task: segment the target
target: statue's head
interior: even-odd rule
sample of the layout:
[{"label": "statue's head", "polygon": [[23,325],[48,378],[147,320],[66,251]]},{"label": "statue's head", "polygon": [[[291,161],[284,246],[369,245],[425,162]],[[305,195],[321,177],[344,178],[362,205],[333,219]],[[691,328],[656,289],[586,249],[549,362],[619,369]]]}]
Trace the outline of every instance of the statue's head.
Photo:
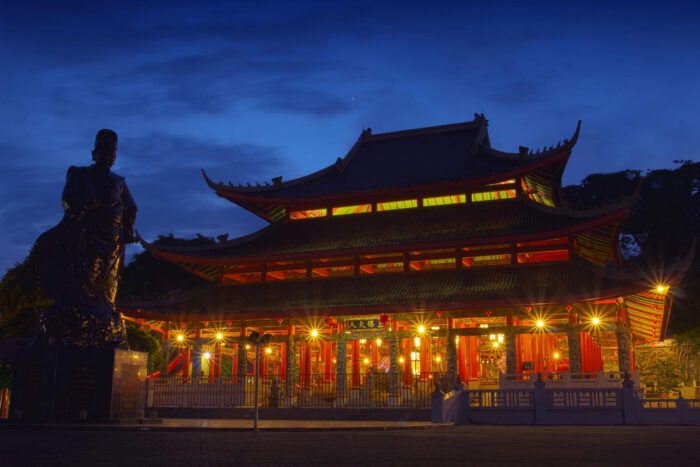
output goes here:
[{"label": "statue's head", "polygon": [[118,138],[116,132],[110,129],[102,129],[97,132],[94,148],[92,152],[92,158],[96,165],[107,170],[108,170],[112,167],[116,160]]}]

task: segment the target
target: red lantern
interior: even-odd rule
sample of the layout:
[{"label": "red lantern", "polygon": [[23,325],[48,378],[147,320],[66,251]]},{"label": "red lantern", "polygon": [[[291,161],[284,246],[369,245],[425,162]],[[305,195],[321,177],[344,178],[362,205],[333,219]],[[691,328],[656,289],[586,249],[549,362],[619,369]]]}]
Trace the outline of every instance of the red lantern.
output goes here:
[{"label": "red lantern", "polygon": [[386,327],[390,320],[389,315],[385,314],[381,314],[379,318],[380,323],[382,324],[384,329],[386,329]]},{"label": "red lantern", "polygon": [[485,315],[487,316],[491,316],[491,310],[486,310]]},{"label": "red lantern", "polygon": [[526,310],[529,314],[532,310],[532,306],[527,306],[526,309]]},{"label": "red lantern", "polygon": [[437,311],[436,313],[438,317],[441,317],[443,314],[443,312],[441,311]]},{"label": "red lantern", "polygon": [[204,321],[204,326],[208,326],[209,322],[208,321]]},{"label": "red lantern", "polygon": [[233,322],[232,321],[228,321],[227,324],[228,326],[232,326]]},{"label": "red lantern", "polygon": [[330,316],[327,316],[324,320],[326,326],[331,327],[338,323],[337,322],[334,317]]},{"label": "red lantern", "polygon": [[571,305],[567,305],[566,308],[567,311],[571,311],[572,310],[572,306]]}]

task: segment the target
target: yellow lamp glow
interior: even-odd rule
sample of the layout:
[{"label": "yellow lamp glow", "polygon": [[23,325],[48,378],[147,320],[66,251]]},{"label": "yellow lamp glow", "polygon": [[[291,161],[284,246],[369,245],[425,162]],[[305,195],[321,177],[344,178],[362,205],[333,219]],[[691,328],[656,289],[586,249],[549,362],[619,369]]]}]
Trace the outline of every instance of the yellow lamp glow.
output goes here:
[{"label": "yellow lamp glow", "polygon": [[421,344],[421,339],[419,337],[415,337],[414,340],[414,346],[417,348],[419,348]]},{"label": "yellow lamp glow", "polygon": [[442,362],[441,361],[441,355],[440,357],[439,355],[435,357],[435,361],[438,363]]},{"label": "yellow lamp glow", "polygon": [[382,344],[382,340],[381,338],[377,338],[376,340],[376,344],[377,346],[381,346]]},{"label": "yellow lamp glow", "polygon": [[596,326],[600,325],[601,321],[599,317],[594,317],[591,319],[591,323],[595,326]]},{"label": "yellow lamp glow", "polygon": [[543,328],[545,326],[545,322],[541,319],[539,319],[538,321],[537,319],[536,326],[539,328]]},{"label": "yellow lamp glow", "polygon": [[265,353],[269,355],[270,354],[272,354],[272,348],[268,347],[265,348]]},{"label": "yellow lamp glow", "polygon": [[365,345],[367,341],[365,340],[367,339],[360,339],[359,342],[361,345]]},{"label": "yellow lamp glow", "polygon": [[178,342],[183,342],[184,340],[184,336],[182,334],[178,334],[176,338]]},{"label": "yellow lamp glow", "polygon": [[405,361],[404,357],[400,357],[399,359],[399,363],[403,364]]},{"label": "yellow lamp glow", "polygon": [[222,340],[224,336],[223,333],[219,332],[216,335],[216,339],[218,340]]},{"label": "yellow lamp glow", "polygon": [[553,358],[555,359],[559,359],[560,357],[560,356],[559,352],[554,352],[553,354]]},{"label": "yellow lamp glow", "polygon": [[494,341],[493,340],[492,345],[494,349],[498,349],[500,345],[498,341]]},{"label": "yellow lamp glow", "polygon": [[312,329],[310,335],[315,338],[316,337],[318,337],[318,330],[316,329]]},{"label": "yellow lamp glow", "polygon": [[203,357],[208,360],[209,359],[211,358],[211,353],[209,352],[204,352]]},{"label": "yellow lamp glow", "polygon": [[245,349],[249,349],[250,347],[249,343],[248,345],[247,343],[245,346]]},{"label": "yellow lamp glow", "polygon": [[658,284],[656,287],[656,292],[660,294],[665,293],[669,288],[669,286],[661,284]]},{"label": "yellow lamp glow", "polygon": [[425,326],[421,325],[419,325],[417,329],[419,334],[424,334],[425,332]]},{"label": "yellow lamp glow", "polygon": [[369,364],[369,359],[367,358],[365,358],[364,361],[365,364]]}]

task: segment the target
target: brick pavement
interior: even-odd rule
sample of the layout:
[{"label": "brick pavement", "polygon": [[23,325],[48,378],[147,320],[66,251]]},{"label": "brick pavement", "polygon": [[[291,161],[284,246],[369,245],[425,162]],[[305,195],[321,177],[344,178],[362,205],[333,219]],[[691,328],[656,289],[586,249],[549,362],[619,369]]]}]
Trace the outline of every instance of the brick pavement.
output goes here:
[{"label": "brick pavement", "polygon": [[487,465],[491,467],[503,465],[700,465],[700,427],[533,427],[465,426],[434,430],[278,432],[250,432],[195,430],[186,431],[84,430],[31,429],[5,426],[0,431],[0,466],[168,466],[285,465]]}]

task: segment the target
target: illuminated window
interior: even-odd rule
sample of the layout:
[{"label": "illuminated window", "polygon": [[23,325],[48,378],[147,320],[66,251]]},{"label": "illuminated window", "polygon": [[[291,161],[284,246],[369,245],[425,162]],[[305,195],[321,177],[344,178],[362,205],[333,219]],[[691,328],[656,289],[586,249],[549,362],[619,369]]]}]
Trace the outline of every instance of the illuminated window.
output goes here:
[{"label": "illuminated window", "polygon": [[403,272],[403,262],[386,262],[388,263],[366,264],[360,266],[360,274],[377,274],[386,273]]},{"label": "illuminated window", "polygon": [[474,193],[471,194],[471,201],[474,202],[491,201],[507,199],[512,199],[516,197],[516,189],[510,189],[508,190],[504,190]]},{"label": "illuminated window", "polygon": [[537,175],[529,174],[531,175],[526,176],[521,179],[521,185],[524,193],[532,200],[539,203],[550,206],[556,206],[553,200],[552,183],[545,178]]},{"label": "illuminated window", "polygon": [[314,267],[312,270],[312,277],[317,278],[328,278],[350,276],[354,274],[354,266],[339,266],[337,267]]},{"label": "illuminated window", "polygon": [[542,262],[565,261],[569,259],[569,250],[555,250],[553,251],[544,251],[520,253],[517,254],[517,259],[518,263],[531,263]]},{"label": "illuminated window", "polygon": [[423,198],[423,206],[427,207],[466,203],[466,194],[455,194],[453,195],[431,197]]},{"label": "illuminated window", "polygon": [[387,202],[381,202],[377,203],[377,211],[384,211],[405,209],[417,207],[417,199],[410,199],[408,200],[395,201]]},{"label": "illuminated window", "polygon": [[372,204],[362,204],[360,205],[346,206],[340,207],[336,207],[332,208],[332,216],[350,215],[355,214],[368,213],[372,212]]},{"label": "illuminated window", "polygon": [[249,283],[260,282],[262,279],[262,273],[258,272],[252,272],[248,273],[240,273],[226,274],[223,279],[238,283]]},{"label": "illuminated window", "polygon": [[287,269],[289,270],[271,271],[266,272],[266,280],[269,281],[295,280],[306,279],[306,269]]},{"label": "illuminated window", "polygon": [[465,257],[461,260],[464,267],[475,267],[488,266],[505,265],[510,264],[511,260],[511,254],[499,254],[495,255],[489,255],[475,256]]},{"label": "illuminated window", "polygon": [[454,269],[456,266],[456,262],[455,258],[446,258],[442,259],[423,260],[415,261],[411,261],[410,266],[411,270],[429,270],[450,269]]},{"label": "illuminated window", "polygon": [[462,251],[469,252],[473,251],[494,250],[501,250],[510,248],[512,246],[509,244],[498,244],[494,245],[485,245],[468,247],[464,247]]},{"label": "illuminated window", "polygon": [[301,219],[315,218],[319,217],[323,217],[327,216],[327,208],[320,208],[322,209],[302,210],[294,211],[290,211],[290,219],[296,220]]},{"label": "illuminated window", "polygon": [[517,246],[520,247],[545,246],[543,245],[557,245],[566,244],[569,238],[565,237],[558,237],[556,238],[522,243],[518,243]]},{"label": "illuminated window", "polygon": [[510,179],[504,181],[488,184],[485,186],[494,186],[507,185],[511,185],[516,183],[516,180],[514,179]]}]

